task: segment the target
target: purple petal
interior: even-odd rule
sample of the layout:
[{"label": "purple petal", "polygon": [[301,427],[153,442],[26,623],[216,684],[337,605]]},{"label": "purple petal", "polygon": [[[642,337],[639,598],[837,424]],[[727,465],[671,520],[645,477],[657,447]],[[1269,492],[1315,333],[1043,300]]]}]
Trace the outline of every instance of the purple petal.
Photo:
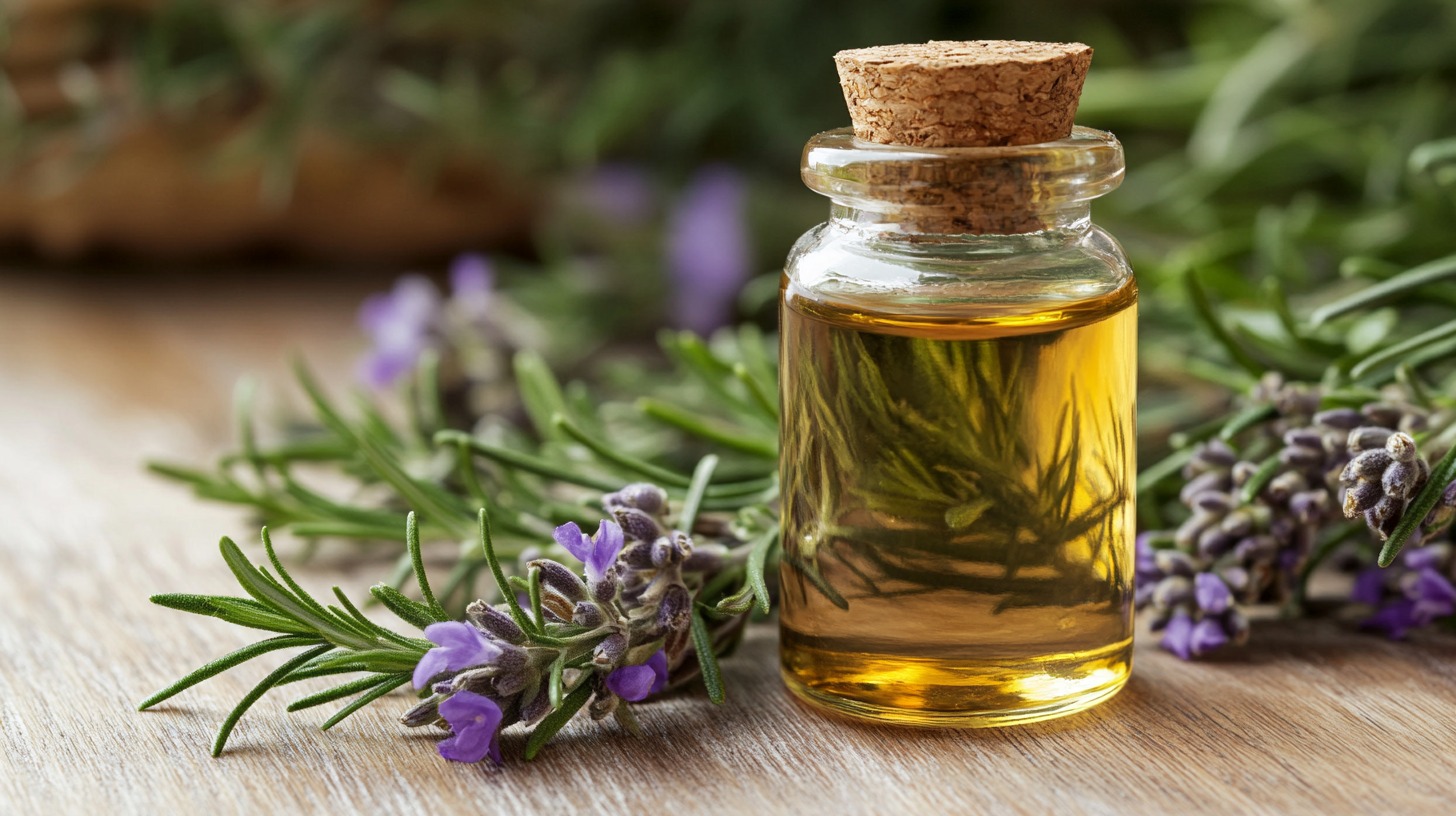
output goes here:
[{"label": "purple petal", "polygon": [[1194,657],[1206,654],[1227,644],[1229,639],[1220,622],[1213,618],[1204,618],[1194,625],[1189,636],[1189,650]]},{"label": "purple petal", "polygon": [[557,544],[566,550],[579,561],[586,563],[593,553],[594,545],[581,531],[579,526],[574,522],[568,522],[554,529],[553,537]]},{"label": "purple petal", "polygon": [[660,650],[649,657],[645,664],[653,670],[656,677],[648,694],[655,694],[661,691],[666,685],[668,678],[668,669],[667,658],[664,650]]},{"label": "purple petal", "polygon": [[432,678],[449,669],[449,656],[442,649],[431,649],[422,656],[414,671],[412,680],[414,688],[419,689],[424,687]]},{"label": "purple petal", "polygon": [[485,664],[502,653],[500,646],[489,640],[482,631],[468,624],[460,622],[441,622],[428,625],[424,632],[426,638],[439,645],[425,654],[416,668],[414,676],[415,687],[420,688],[431,678],[444,671],[456,671]]},{"label": "purple petal", "polygon": [[360,380],[371,387],[381,389],[391,386],[413,369],[423,348],[423,346],[410,352],[401,350],[377,351],[366,357],[361,363],[358,374]]},{"label": "purple petal", "polygon": [[1378,567],[1373,567],[1362,570],[1356,577],[1350,595],[1352,601],[1373,606],[1378,605],[1385,596],[1385,585],[1386,571]]},{"label": "purple petal", "polygon": [[475,253],[465,253],[456,257],[452,263],[449,274],[452,293],[455,297],[466,296],[488,295],[492,292],[494,284],[494,275],[492,263],[483,255]]},{"label": "purple petal", "polygon": [[1448,579],[1432,569],[1422,569],[1417,572],[1406,591],[1407,597],[1414,602],[1412,617],[1417,625],[1425,626],[1456,611],[1456,589]]},{"label": "purple petal", "polygon": [[457,257],[453,263],[450,272],[453,306],[469,320],[476,322],[489,320],[493,298],[494,274],[490,260],[480,254],[464,254]]},{"label": "purple petal", "polygon": [[441,703],[439,707],[440,714],[450,725],[453,736],[442,741],[438,746],[439,755],[449,760],[463,762],[478,762],[489,755],[498,763],[500,759],[497,737],[503,715],[499,705],[488,697],[468,691],[460,691]]},{"label": "purple petal", "polygon": [[394,311],[394,305],[389,293],[376,293],[367,297],[361,306],[358,315],[359,326],[368,334],[373,335],[382,332],[386,324],[393,319]]},{"label": "purple petal", "polygon": [[1441,547],[1435,546],[1407,548],[1402,555],[1402,564],[1410,570],[1435,569],[1439,567],[1442,556]]},{"label": "purple petal", "polygon": [[1168,623],[1163,632],[1161,643],[1162,648],[1170,652],[1181,659],[1188,660],[1191,656],[1191,639],[1193,628],[1193,623],[1186,613],[1178,612]]},{"label": "purple petal", "polygon": [[1400,598],[1386,604],[1361,624],[1362,628],[1377,630],[1382,632],[1391,640],[1402,640],[1409,630],[1416,627],[1417,623],[1414,617],[1415,603],[1408,599]]},{"label": "purple petal", "polygon": [[455,649],[471,649],[477,646],[481,641],[479,630],[468,624],[456,621],[431,623],[424,630],[424,634],[427,639],[439,646]]},{"label": "purple petal", "polygon": [[603,520],[593,541],[593,549],[588,559],[584,559],[589,577],[594,581],[600,581],[615,562],[624,545],[625,538],[622,529],[615,521]]},{"label": "purple petal", "polygon": [[1220,614],[1227,610],[1233,603],[1232,595],[1224,581],[1215,574],[1204,572],[1196,575],[1194,580],[1195,588],[1195,599],[1200,609],[1209,614],[1215,615]]},{"label": "purple petal", "polygon": [[690,182],[669,225],[667,260],[674,291],[671,308],[674,324],[705,334],[725,324],[733,314],[735,297],[750,273],[751,253],[745,217],[746,187],[739,173],[726,165],[713,165],[700,170]]},{"label": "purple petal", "polygon": [[635,702],[646,698],[652,691],[657,678],[655,670],[650,665],[642,664],[620,667],[609,674],[606,682],[608,689],[622,699]]},{"label": "purple petal", "polygon": [[1415,593],[1418,598],[1436,603],[1449,604],[1456,603],[1456,587],[1444,576],[1433,569],[1422,569],[1417,572],[1418,577],[1415,586]]}]

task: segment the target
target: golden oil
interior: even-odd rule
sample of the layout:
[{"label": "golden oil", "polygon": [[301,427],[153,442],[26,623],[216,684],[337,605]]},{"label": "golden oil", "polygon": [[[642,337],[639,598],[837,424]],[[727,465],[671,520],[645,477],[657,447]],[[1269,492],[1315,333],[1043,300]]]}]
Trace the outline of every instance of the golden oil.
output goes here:
[{"label": "golden oil", "polygon": [[840,303],[796,282],[786,277],[781,310],[783,535],[781,637],[782,673],[791,690],[814,703],[845,713],[911,724],[968,727],[1035,721],[1081,710],[1116,693],[1130,673],[1132,626],[1136,285],[1129,274],[1089,299],[1033,294],[982,307],[878,311],[863,300]]}]

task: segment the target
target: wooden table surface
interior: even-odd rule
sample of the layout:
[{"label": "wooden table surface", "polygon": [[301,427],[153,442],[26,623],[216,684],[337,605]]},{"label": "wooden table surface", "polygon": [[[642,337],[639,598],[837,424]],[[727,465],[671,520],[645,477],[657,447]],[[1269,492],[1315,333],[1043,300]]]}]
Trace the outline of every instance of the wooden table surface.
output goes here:
[{"label": "wooden table surface", "polygon": [[[287,355],[300,350],[344,382],[359,341],[350,326],[352,310],[369,283],[271,275],[109,277],[13,271],[0,276],[0,813],[354,812],[899,813],[1452,813],[1456,802],[1456,639],[1436,636],[1396,645],[1327,623],[1258,625],[1253,646],[1218,662],[1184,665],[1141,640],[1133,680],[1118,697],[1091,712],[1043,724],[969,732],[904,730],[826,718],[794,702],[776,678],[774,629],[759,627],[723,669],[730,699],[721,707],[694,692],[642,706],[640,739],[591,722],[576,722],[532,764],[521,761],[522,735],[504,736],[505,768],[451,764],[436,757],[432,735],[396,723],[409,698],[391,697],[324,734],[316,730],[325,709],[291,715],[282,709],[291,696],[267,697],[239,724],[222,759],[207,754],[216,724],[268,667],[258,665],[211,680],[149,713],[135,712],[137,701],[199,664],[246,643],[250,634],[221,622],[152,607],[148,594],[167,591],[236,593],[215,545],[221,534],[251,542],[257,531],[239,510],[203,504],[141,470],[145,457],[201,462],[227,444],[231,382],[249,372],[285,393]],[[337,547],[296,572],[311,590],[337,583],[356,594],[385,573],[381,562],[349,563],[349,551]]]}]

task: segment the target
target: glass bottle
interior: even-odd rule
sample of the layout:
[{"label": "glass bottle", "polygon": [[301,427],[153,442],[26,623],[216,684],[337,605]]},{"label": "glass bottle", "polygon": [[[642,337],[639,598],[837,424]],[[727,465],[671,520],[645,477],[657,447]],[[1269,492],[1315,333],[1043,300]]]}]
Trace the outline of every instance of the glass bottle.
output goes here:
[{"label": "glass bottle", "polygon": [[1090,201],[1121,183],[1122,147],[1110,133],[1079,127],[1063,140],[1012,147],[923,148],[862,142],[847,129],[818,134],[806,146],[801,174],[809,187],[831,199],[831,219],[805,234],[791,250],[781,288],[782,673],[790,689],[809,702],[844,713],[910,724],[973,727],[1035,721],[1078,711],[1114,695],[1131,668],[1135,453],[1136,283],[1118,242],[1090,221]]}]

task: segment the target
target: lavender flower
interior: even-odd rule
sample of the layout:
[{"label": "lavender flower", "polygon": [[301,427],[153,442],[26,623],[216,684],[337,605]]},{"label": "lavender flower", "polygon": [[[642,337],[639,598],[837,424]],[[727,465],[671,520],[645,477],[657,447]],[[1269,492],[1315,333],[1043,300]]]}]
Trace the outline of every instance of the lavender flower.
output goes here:
[{"label": "lavender flower", "polygon": [[494,302],[494,274],[489,259],[481,255],[467,253],[456,257],[450,269],[451,295],[447,300],[432,281],[420,274],[401,277],[390,292],[376,294],[366,299],[359,312],[359,324],[371,341],[372,348],[361,363],[359,374],[361,380],[373,388],[387,388],[412,371],[426,349],[464,346],[471,337],[480,334],[489,321]]},{"label": "lavender flower", "polygon": [[428,625],[424,630],[425,638],[438,645],[425,653],[416,666],[413,676],[413,684],[416,689],[422,688],[433,678],[445,672],[457,672],[466,668],[483,665],[501,654],[502,649],[475,626],[461,622],[441,622]]},{"label": "lavender flower", "polygon": [[464,319],[476,322],[483,322],[489,318],[494,296],[494,269],[488,258],[480,254],[468,253],[457,256],[452,263],[449,273],[453,303]]},{"label": "lavender flower", "polygon": [[588,538],[575,522],[569,522],[556,528],[553,535],[556,542],[584,564],[589,581],[594,584],[602,583],[607,576],[608,571],[614,564],[625,542],[621,527],[613,521],[603,519],[595,536]]},{"label": "lavender flower", "polygon": [[[1363,514],[1376,534],[1387,535],[1427,477],[1428,468],[1407,431],[1427,427],[1427,413],[1399,400],[1369,403],[1358,410],[1347,408],[1317,411],[1322,395],[1318,387],[1287,383],[1274,375],[1261,380],[1250,396],[1272,408],[1273,417],[1238,437],[1247,457],[1222,439],[1198,446],[1183,472],[1185,482],[1178,496],[1190,513],[1175,531],[1144,532],[1138,539],[1135,600],[1139,608],[1151,608],[1153,629],[1164,629],[1163,647],[1181,658],[1195,657],[1247,639],[1248,625],[1239,604],[1291,601],[1300,593],[1307,560],[1324,527],[1341,507],[1351,516]],[[1378,601],[1385,591],[1378,577],[1362,577],[1361,596]],[[1415,613],[1413,600],[1383,615],[1403,621]],[[1433,528],[1446,517],[1435,512],[1428,520]]]},{"label": "lavender flower", "polygon": [[440,742],[437,747],[440,756],[448,760],[469,763],[479,762],[488,755],[497,765],[502,762],[498,736],[504,715],[499,705],[488,697],[469,691],[459,691],[439,704],[439,714],[450,726],[453,735]]},{"label": "lavender flower", "polygon": [[628,701],[636,702],[660,691],[665,687],[668,676],[667,658],[664,650],[658,650],[643,664],[618,667],[609,674],[606,681],[607,688],[614,694]]},{"label": "lavender flower", "polygon": [[751,252],[745,218],[746,186],[738,172],[725,165],[713,165],[701,169],[690,181],[669,226],[666,250],[668,267],[673,288],[671,312],[678,326],[703,334],[707,334],[731,320],[734,298],[751,273]]},{"label": "lavender flower", "polygon": [[377,388],[388,387],[413,368],[421,353],[432,344],[431,333],[440,313],[441,301],[439,290],[428,279],[417,274],[400,278],[389,293],[375,294],[366,299],[359,312],[359,323],[372,342],[373,348],[362,364],[360,375],[365,382]]}]

